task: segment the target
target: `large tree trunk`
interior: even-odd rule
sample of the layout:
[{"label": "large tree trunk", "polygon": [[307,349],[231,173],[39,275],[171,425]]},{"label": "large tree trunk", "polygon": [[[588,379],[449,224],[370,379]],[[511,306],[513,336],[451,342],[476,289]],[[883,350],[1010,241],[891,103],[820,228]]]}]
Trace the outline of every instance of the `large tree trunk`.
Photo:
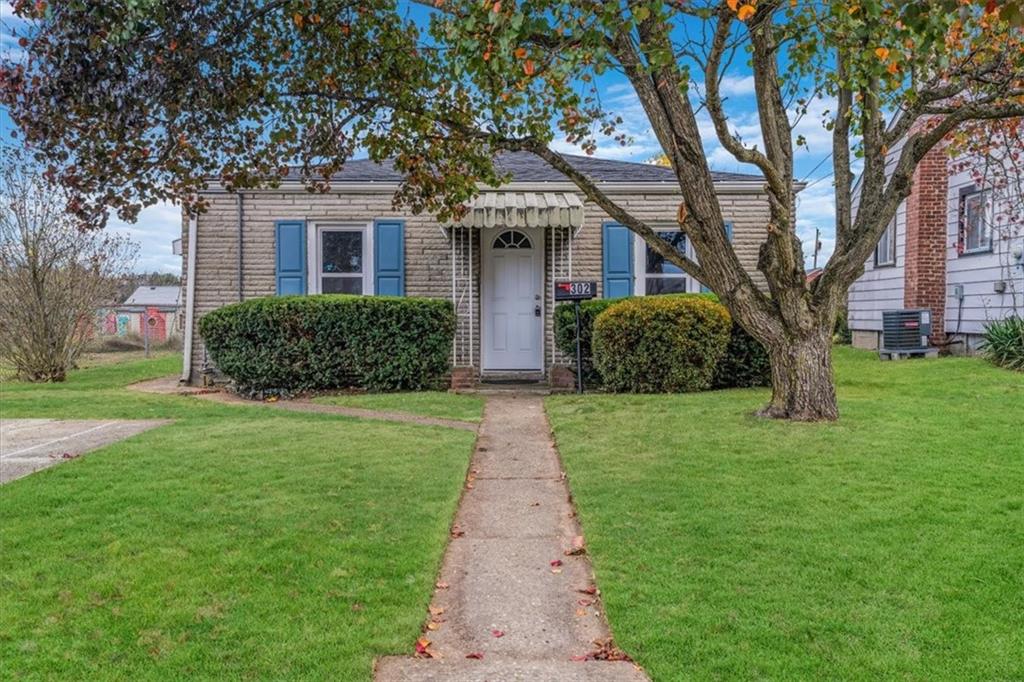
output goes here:
[{"label": "large tree trunk", "polygon": [[765,417],[803,421],[830,421],[838,418],[838,411],[832,365],[832,336],[830,328],[816,330],[804,336],[786,338],[766,346],[771,362],[773,395],[770,404],[761,410],[760,414]]}]

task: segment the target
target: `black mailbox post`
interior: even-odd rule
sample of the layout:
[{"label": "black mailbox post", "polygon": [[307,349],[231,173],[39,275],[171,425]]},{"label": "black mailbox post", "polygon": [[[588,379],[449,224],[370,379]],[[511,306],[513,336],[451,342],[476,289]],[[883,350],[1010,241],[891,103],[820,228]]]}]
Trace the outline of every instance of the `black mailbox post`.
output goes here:
[{"label": "black mailbox post", "polygon": [[580,340],[580,301],[596,298],[596,282],[590,281],[570,281],[568,282],[557,282],[554,286],[554,297],[556,302],[565,301],[570,301],[574,302],[577,382],[577,393],[583,393],[583,373]]}]

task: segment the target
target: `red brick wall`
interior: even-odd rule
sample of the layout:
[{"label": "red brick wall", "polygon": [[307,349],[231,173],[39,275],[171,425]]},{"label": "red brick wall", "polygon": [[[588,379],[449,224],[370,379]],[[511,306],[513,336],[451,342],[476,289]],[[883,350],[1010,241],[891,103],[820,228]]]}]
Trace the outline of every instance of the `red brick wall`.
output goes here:
[{"label": "red brick wall", "polygon": [[944,323],[946,277],[946,247],[948,184],[947,153],[940,145],[926,155],[915,171],[911,195],[907,198],[906,227],[904,304],[906,308],[929,308],[932,312],[932,343],[940,343],[945,340]]}]

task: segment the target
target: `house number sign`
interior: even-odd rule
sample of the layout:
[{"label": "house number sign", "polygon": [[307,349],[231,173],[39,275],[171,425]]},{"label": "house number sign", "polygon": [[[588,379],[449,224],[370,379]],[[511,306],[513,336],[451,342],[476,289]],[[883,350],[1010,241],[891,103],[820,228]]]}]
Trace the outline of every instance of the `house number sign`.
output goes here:
[{"label": "house number sign", "polygon": [[555,288],[554,292],[556,301],[570,301],[589,300],[596,297],[596,282],[588,281],[572,281],[570,282],[559,282],[554,284]]}]

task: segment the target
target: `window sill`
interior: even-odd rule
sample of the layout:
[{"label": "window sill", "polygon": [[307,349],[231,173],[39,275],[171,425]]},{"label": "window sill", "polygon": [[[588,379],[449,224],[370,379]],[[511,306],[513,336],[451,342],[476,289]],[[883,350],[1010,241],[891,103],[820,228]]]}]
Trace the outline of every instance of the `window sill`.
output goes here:
[{"label": "window sill", "polygon": [[894,261],[890,262],[880,263],[874,263],[874,269],[878,269],[895,268],[898,264]]},{"label": "window sill", "polygon": [[992,254],[994,251],[993,247],[990,245],[985,247],[968,250],[958,253],[958,257],[981,255]]}]

